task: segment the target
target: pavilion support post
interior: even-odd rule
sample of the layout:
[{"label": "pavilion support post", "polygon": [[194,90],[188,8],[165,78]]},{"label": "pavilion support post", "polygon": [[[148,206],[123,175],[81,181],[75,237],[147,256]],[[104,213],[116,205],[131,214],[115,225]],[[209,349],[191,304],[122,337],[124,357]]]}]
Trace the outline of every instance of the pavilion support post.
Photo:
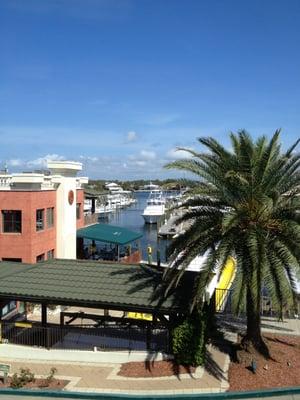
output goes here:
[{"label": "pavilion support post", "polygon": [[146,345],[147,351],[150,351],[151,349],[151,326],[152,328],[151,324],[147,324],[146,337]]},{"label": "pavilion support post", "polygon": [[140,261],[142,260],[142,256],[141,243],[140,238],[137,243],[138,245],[138,249]]},{"label": "pavilion support post", "polygon": [[208,307],[211,314],[209,315],[214,315],[216,311],[216,290],[215,290],[210,300],[209,301]]},{"label": "pavilion support post", "polygon": [[60,312],[60,325],[63,326],[64,326],[64,319],[65,313],[64,312]]},{"label": "pavilion support post", "polygon": [[41,306],[41,320],[42,326],[46,326],[47,324],[47,305],[46,303],[42,303]]},{"label": "pavilion support post", "polygon": [[2,343],[2,307],[0,310],[0,343]]},{"label": "pavilion support post", "polygon": [[118,263],[120,259],[120,248],[118,244],[117,246],[117,259]]},{"label": "pavilion support post", "polygon": [[76,248],[77,252],[77,258],[82,259],[84,259],[84,239],[82,238],[77,237],[77,245],[76,243],[77,250]]},{"label": "pavilion support post", "polygon": [[47,326],[47,305],[46,303],[42,303],[41,306],[41,321],[42,325],[45,329],[44,330],[44,335],[43,340],[44,338],[44,344],[45,348],[49,349],[50,348],[49,339],[49,334]]}]

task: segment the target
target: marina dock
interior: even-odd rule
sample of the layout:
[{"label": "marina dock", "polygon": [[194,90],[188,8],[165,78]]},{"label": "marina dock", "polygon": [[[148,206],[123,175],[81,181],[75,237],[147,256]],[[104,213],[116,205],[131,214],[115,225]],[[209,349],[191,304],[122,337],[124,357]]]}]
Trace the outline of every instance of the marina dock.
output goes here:
[{"label": "marina dock", "polygon": [[165,223],[161,225],[159,229],[158,230],[158,236],[161,237],[172,237],[178,233],[179,233],[180,229],[180,224],[178,227],[175,222],[178,217],[178,215],[173,215],[168,219],[167,219]]}]

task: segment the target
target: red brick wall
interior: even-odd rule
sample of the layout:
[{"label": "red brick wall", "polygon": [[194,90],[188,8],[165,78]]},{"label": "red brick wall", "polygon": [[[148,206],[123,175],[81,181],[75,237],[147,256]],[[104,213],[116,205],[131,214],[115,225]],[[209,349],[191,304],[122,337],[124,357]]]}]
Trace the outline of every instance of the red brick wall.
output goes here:
[{"label": "red brick wall", "polygon": [[141,254],[142,253],[138,250],[134,252],[131,255],[123,257],[120,262],[122,263],[129,264],[136,264],[140,263],[142,259]]},{"label": "red brick wall", "polygon": [[77,220],[77,229],[84,227],[84,190],[82,189],[78,189],[76,192],[76,202],[77,204],[80,203],[80,219]]},{"label": "red brick wall", "polygon": [[[0,191],[0,259],[5,258],[21,258],[23,262],[36,263],[36,257],[41,254],[45,253],[45,259],[47,259],[47,251],[51,250],[56,248],[56,192],[54,191]],[[2,233],[2,214],[1,210],[22,210],[22,233]],[[36,232],[36,209],[44,209],[44,230]],[[46,209],[49,207],[54,207],[54,226],[51,228],[47,228],[46,217]]]}]

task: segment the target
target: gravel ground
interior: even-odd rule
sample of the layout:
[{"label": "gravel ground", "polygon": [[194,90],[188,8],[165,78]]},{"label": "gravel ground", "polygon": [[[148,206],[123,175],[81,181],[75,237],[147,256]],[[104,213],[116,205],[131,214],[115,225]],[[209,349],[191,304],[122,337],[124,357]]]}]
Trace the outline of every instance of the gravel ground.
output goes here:
[{"label": "gravel ground", "polygon": [[272,359],[267,360],[260,356],[256,355],[255,360],[257,364],[257,369],[255,375],[251,369],[249,363],[241,363],[231,362],[229,370],[229,375],[230,391],[236,391],[260,389],[294,386],[300,386],[300,337],[292,336],[282,336],[269,334],[264,335],[268,345]]},{"label": "gravel ground", "polygon": [[[300,336],[283,336],[271,334],[265,334],[265,339],[268,345],[272,359],[267,360],[259,355],[255,355],[255,360],[257,365],[257,369],[255,375],[251,370],[249,361],[245,361],[241,363],[233,362],[230,363],[229,374],[230,391],[239,391],[270,388],[283,387],[300,386]],[[177,366],[173,361],[161,361],[157,362],[132,362],[122,365],[119,375],[127,377],[155,377],[168,376],[194,372],[195,368],[183,366]],[[248,360],[253,357],[243,357]]]},{"label": "gravel ground", "polygon": [[157,377],[177,375],[182,374],[191,373],[195,372],[195,368],[181,365],[177,365],[172,361],[155,361],[153,362],[130,362],[122,365],[118,374],[119,375],[127,377]]}]

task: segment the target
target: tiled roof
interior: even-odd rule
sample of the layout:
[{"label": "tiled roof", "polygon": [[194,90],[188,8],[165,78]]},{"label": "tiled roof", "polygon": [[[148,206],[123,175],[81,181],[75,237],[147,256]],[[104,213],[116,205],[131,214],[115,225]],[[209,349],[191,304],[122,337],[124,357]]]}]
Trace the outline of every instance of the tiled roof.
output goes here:
[{"label": "tiled roof", "polygon": [[191,290],[179,290],[162,300],[161,293],[165,293],[162,283],[162,272],[146,266],[106,263],[95,261],[62,260],[58,259],[32,265],[28,264],[0,262],[0,297],[39,302],[46,301],[50,304],[76,305],[93,307],[142,311],[149,312],[157,310],[165,313],[178,311],[186,308],[184,296]]}]

